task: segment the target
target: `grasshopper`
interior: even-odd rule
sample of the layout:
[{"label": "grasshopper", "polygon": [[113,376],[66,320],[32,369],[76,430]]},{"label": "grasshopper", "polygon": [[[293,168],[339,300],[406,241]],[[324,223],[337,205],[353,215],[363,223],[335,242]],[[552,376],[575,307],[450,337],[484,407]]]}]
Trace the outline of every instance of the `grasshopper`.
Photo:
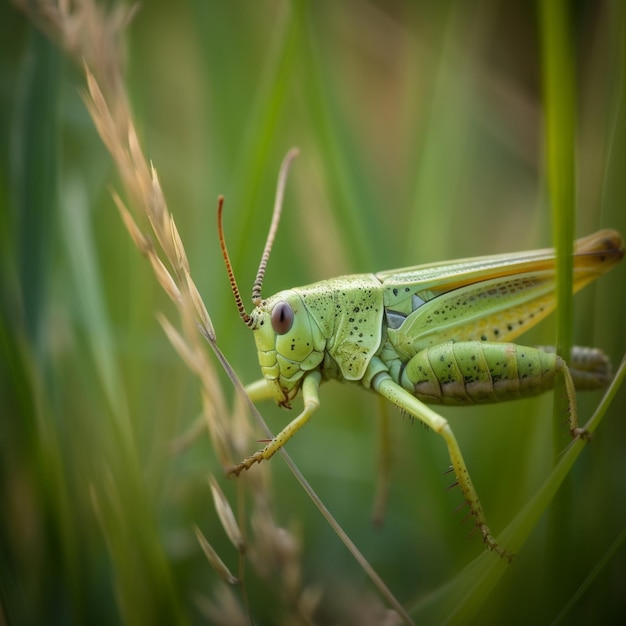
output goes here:
[{"label": "grasshopper", "polygon": [[[253,401],[273,399],[282,407],[291,409],[291,401],[302,391],[304,410],[260,450],[226,471],[235,475],[276,454],[319,408],[319,384],[330,379],[355,383],[377,393],[442,436],[448,448],[452,470],[487,547],[509,560],[512,556],[498,545],[490,530],[458,444],[449,423],[426,404],[462,405],[500,402],[537,395],[553,388],[557,374],[563,377],[569,405],[569,429],[573,437],[585,437],[585,431],[578,426],[575,389],[601,388],[610,381],[610,363],[602,351],[592,348],[573,348],[570,367],[552,348],[519,346],[511,341],[547,316],[555,307],[555,250],[547,249],[435,263],[376,273],[349,275],[283,291],[266,299],[261,295],[263,279],[280,216],[287,169],[294,153],[288,154],[281,169],[272,221],[252,293],[253,311],[246,313],[226,249],[222,223],[223,197],[218,204],[218,235],[240,317],[253,330],[263,379],[245,388]],[[618,231],[603,230],[575,241],[572,289],[576,292],[614,266],[624,257],[624,244]]]}]

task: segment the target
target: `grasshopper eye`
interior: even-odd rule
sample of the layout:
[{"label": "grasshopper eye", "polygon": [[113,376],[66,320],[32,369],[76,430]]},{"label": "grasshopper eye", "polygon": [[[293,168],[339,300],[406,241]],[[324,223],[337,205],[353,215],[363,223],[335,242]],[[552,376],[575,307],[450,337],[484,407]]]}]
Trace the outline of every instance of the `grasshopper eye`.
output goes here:
[{"label": "grasshopper eye", "polygon": [[294,318],[294,313],[292,307],[286,302],[278,302],[274,307],[271,314],[271,322],[273,330],[279,335],[284,335],[291,329]]}]

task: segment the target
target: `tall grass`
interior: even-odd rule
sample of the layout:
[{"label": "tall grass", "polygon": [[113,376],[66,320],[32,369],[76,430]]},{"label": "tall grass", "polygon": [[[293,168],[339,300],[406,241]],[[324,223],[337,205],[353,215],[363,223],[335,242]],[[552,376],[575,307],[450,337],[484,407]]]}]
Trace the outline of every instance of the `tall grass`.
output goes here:
[{"label": "tall grass", "polygon": [[[546,188],[544,80],[553,81],[540,46],[540,14],[526,3],[417,3],[233,2],[146,3],[134,13],[96,11],[84,0],[68,21],[50,19],[55,13],[1,8],[11,48],[3,52],[3,136],[12,137],[0,178],[2,279],[1,486],[3,500],[0,589],[4,616],[8,622],[247,623],[251,614],[256,623],[381,623],[392,620],[387,603],[312,504],[279,456],[234,481],[223,478],[222,465],[255,450],[258,433],[235,398],[234,386],[209,350],[196,324],[217,344],[244,383],[260,376],[252,337],[237,316],[215,235],[216,196],[225,194],[225,232],[243,295],[250,290],[267,231],[279,165],[290,146],[301,149],[288,180],[284,215],[266,275],[265,294],[330,276],[550,245],[552,221]],[[497,406],[444,410],[457,435],[493,530],[516,544],[511,566],[486,551],[458,511],[460,492],[446,491],[448,458],[441,439],[390,410],[391,488],[382,529],[370,523],[377,475],[377,404],[360,389],[329,383],[321,389],[322,409],[287,446],[299,469],[415,622],[547,623],[564,611],[566,623],[615,622],[624,614],[623,528],[625,524],[623,391],[613,396],[590,444],[570,447],[552,473],[552,447],[567,448],[567,427],[553,435],[549,397]],[[626,231],[622,174],[624,163],[624,11],[619,3],[583,4],[563,16],[570,26],[575,84],[575,192],[577,237],[606,226]],[[626,350],[624,268],[619,267],[574,299],[573,342],[605,349],[617,365]],[[553,488],[567,474],[568,506],[559,522],[559,550],[542,509],[555,510]],[[292,416],[269,404],[258,407],[275,433]],[[554,324],[546,323],[522,342],[554,344]],[[581,421],[593,415],[601,395],[579,395]],[[106,139],[104,149],[87,110]]]}]

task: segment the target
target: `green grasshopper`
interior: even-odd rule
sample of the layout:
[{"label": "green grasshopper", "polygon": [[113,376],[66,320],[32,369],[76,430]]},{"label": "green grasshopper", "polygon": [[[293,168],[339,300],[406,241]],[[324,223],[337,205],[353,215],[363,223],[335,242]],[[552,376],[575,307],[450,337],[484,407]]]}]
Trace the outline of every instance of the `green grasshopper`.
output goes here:
[{"label": "green grasshopper", "polygon": [[[355,383],[384,397],[440,434],[447,444],[453,472],[487,546],[509,560],[511,555],[498,545],[489,528],[460,449],[447,420],[424,404],[464,405],[501,402],[540,394],[553,388],[557,374],[563,377],[569,404],[569,428],[573,437],[586,436],[578,426],[575,389],[602,388],[610,379],[610,363],[602,351],[590,348],[573,348],[570,367],[552,348],[521,346],[510,342],[555,310],[555,252],[551,249],[472,258],[367,274],[344,276],[281,292],[269,298],[261,297],[263,278],[280,217],[283,191],[291,153],[281,167],[273,218],[252,293],[253,311],[246,314],[227,252],[222,227],[222,198],[218,207],[219,236],[231,286],[241,318],[253,330],[263,379],[245,388],[253,402],[271,398],[286,409],[301,390],[305,409],[259,451],[226,471],[235,475],[274,455],[306,423],[319,406],[319,384],[330,379]],[[624,244],[618,231],[603,230],[576,241],[573,262],[573,287],[574,293],[613,267],[624,255]]]}]

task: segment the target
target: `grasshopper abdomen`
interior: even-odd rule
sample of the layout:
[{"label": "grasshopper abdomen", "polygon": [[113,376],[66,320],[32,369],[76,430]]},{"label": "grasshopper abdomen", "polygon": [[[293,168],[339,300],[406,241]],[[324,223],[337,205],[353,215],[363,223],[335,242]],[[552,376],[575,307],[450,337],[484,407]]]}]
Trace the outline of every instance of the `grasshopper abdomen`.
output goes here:
[{"label": "grasshopper abdomen", "polygon": [[505,343],[470,341],[436,345],[423,350],[412,357],[401,373],[400,384],[422,401],[435,404],[458,405],[493,403],[533,396],[553,388],[555,376],[566,366],[562,358],[555,354],[540,349]]}]

